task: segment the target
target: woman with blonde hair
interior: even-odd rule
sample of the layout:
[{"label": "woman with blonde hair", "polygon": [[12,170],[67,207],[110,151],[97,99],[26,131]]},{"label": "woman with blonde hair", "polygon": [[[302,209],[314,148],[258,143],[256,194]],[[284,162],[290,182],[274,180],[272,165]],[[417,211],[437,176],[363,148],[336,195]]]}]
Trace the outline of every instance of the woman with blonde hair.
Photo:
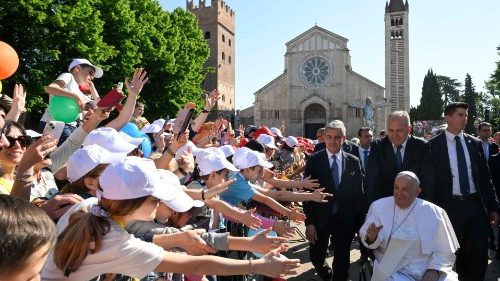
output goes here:
[{"label": "woman with blonde hair", "polygon": [[142,278],[152,271],[194,274],[229,275],[237,275],[254,273],[277,277],[284,274],[296,274],[300,264],[298,260],[289,260],[279,255],[279,248],[270,252],[261,259],[253,261],[228,259],[212,256],[193,256],[169,252],[154,244],[142,241],[127,233],[123,226],[134,220],[152,220],[161,201],[172,200],[173,193],[169,188],[169,183],[161,176],[152,160],[128,157],[119,162],[111,163],[98,179],[98,198],[89,198],[74,206],[58,221],[57,228],[59,234],[57,243],[51,252],[42,272],[42,280],[88,280],[105,273],[119,273],[136,278]]}]

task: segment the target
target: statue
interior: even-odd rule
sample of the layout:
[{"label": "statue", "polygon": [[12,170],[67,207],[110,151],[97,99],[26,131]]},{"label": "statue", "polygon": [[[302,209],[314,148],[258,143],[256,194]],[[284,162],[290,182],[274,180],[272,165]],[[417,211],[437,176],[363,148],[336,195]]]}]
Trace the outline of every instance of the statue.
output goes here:
[{"label": "statue", "polygon": [[352,108],[358,108],[363,109],[363,116],[364,114],[363,121],[363,125],[364,127],[368,127],[372,129],[372,131],[375,131],[375,123],[374,119],[375,115],[375,110],[378,108],[385,107],[389,106],[389,105],[386,98],[383,99],[374,103],[372,103],[371,97],[367,97],[366,100],[366,104],[362,105],[354,103],[348,103],[348,106]]}]

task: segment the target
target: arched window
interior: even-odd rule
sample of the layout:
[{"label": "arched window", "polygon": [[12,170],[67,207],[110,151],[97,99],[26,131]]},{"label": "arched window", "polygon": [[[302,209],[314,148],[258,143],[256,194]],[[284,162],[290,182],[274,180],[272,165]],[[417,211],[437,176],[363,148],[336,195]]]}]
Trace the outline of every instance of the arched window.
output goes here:
[{"label": "arched window", "polygon": [[399,21],[399,25],[403,25],[403,18],[400,18]]},{"label": "arched window", "polygon": [[222,95],[222,101],[225,102],[225,95]]},{"label": "arched window", "polygon": [[395,36],[394,32],[391,32],[391,39],[394,39],[395,37]]},{"label": "arched window", "polygon": [[229,104],[232,104],[232,99],[230,99]]},{"label": "arched window", "polygon": [[222,42],[225,42],[225,35],[222,35]]},{"label": "arched window", "polygon": [[206,39],[210,39],[211,35],[212,34],[208,31],[206,31],[204,37]]},{"label": "arched window", "polygon": [[394,19],[391,19],[391,26],[394,26],[395,24],[395,23]]},{"label": "arched window", "polygon": [[399,36],[399,38],[403,38],[403,31],[400,31]]},{"label": "arched window", "polygon": [[228,45],[231,46],[231,42],[232,43],[230,38],[229,40],[228,38]]},{"label": "arched window", "polygon": [[232,60],[231,61],[231,56],[228,56],[228,63],[231,64]]},{"label": "arched window", "polygon": [[224,62],[225,58],[225,54],[226,53],[222,52],[222,59]]}]

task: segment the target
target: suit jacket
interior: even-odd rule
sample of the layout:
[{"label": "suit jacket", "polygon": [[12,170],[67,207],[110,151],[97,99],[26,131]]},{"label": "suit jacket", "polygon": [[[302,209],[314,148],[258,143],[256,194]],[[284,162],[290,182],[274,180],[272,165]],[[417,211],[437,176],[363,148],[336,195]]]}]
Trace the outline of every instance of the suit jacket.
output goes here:
[{"label": "suit jacket", "polygon": [[[499,148],[497,144],[495,143],[489,143],[489,153],[488,158],[498,153],[499,152]],[[484,150],[483,151],[484,153]]]},{"label": "suit jacket", "polygon": [[[482,147],[481,142],[479,139],[464,133],[464,137],[471,163],[473,180],[476,190],[479,194],[485,212],[498,211],[499,205],[491,180],[491,178]],[[452,175],[448,152],[446,134],[443,132],[429,141],[432,154],[433,166],[436,174],[434,192],[434,203],[449,211],[450,209],[453,191]]]},{"label": "suit jacket", "polygon": [[[359,146],[354,143],[350,141],[346,140],[343,144],[342,146],[342,150],[345,152],[355,156],[359,158],[360,157],[359,152]],[[314,148],[314,152],[317,152],[322,150],[326,148],[326,146],[325,142],[321,142],[321,143],[316,144]]]},{"label": "suit jacket", "polygon": [[336,191],[334,188],[333,178],[326,148],[311,155],[306,164],[304,175],[306,177],[311,176],[312,179],[317,179],[321,187],[325,187],[325,192],[334,194],[333,198],[329,197],[329,203],[304,202],[304,211],[306,215],[305,225],[313,224],[317,230],[327,227],[327,223],[332,212],[334,202],[336,202],[338,207],[338,213],[349,228],[354,231],[362,224],[363,216],[366,212],[366,204],[362,181],[362,176],[360,163],[359,159],[352,155],[342,151],[343,170],[339,185]]},{"label": "suit jacket", "polygon": [[496,192],[497,198],[499,198],[500,200],[500,152],[490,156],[490,157],[488,161],[489,168],[492,179],[492,182],[494,186],[494,188]]},{"label": "suit jacket", "polygon": [[433,174],[432,163],[430,152],[430,148],[427,142],[423,139],[409,135],[406,144],[404,152],[403,161],[401,169],[397,169],[396,156],[392,144],[388,137],[373,142],[370,149],[370,153],[368,159],[368,168],[366,172],[366,191],[370,203],[378,199],[393,195],[394,185],[394,181],[397,174],[402,171],[410,171],[415,173],[420,180],[422,190],[421,197],[429,201],[432,201]]}]

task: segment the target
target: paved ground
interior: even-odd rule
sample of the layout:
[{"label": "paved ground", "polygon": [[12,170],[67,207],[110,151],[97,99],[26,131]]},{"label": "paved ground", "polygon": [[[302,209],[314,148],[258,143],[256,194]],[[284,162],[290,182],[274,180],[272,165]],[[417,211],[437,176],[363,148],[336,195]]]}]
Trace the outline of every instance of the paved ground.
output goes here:
[{"label": "paved ground", "polygon": [[[290,277],[286,280],[293,281],[321,280],[316,274],[314,268],[309,260],[308,249],[308,242],[292,241],[290,244],[290,249],[286,255],[288,258],[299,258],[302,264],[300,268],[300,274],[294,277]],[[489,251],[490,257],[486,278],[485,281],[500,281],[500,261],[493,258],[496,252],[492,251]],[[350,276],[349,280],[353,280],[358,281],[360,269],[358,262],[357,262],[360,256],[357,243],[353,243],[351,253],[351,261]],[[333,257],[329,255],[328,261],[330,265],[332,263]],[[302,225],[297,227],[304,233],[305,229]],[[296,240],[301,238],[296,234]]]}]

